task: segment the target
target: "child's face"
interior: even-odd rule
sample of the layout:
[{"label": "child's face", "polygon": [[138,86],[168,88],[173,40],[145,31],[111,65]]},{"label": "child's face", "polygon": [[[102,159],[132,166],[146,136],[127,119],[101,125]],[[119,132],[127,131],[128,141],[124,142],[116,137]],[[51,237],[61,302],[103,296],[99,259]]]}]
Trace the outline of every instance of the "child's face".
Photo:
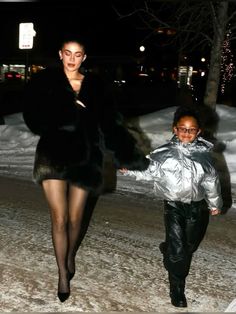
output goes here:
[{"label": "child's face", "polygon": [[199,128],[197,121],[194,117],[188,116],[184,116],[179,120],[177,124],[173,129],[174,132],[181,142],[186,143],[190,143],[194,141],[201,131]]}]

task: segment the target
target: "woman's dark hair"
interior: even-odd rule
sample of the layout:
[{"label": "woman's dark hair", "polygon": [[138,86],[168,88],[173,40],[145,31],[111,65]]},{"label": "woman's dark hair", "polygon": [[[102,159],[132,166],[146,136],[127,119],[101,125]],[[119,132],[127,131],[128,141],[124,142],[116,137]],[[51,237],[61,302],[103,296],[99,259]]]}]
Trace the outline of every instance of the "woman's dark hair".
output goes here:
[{"label": "woman's dark hair", "polygon": [[201,115],[198,109],[192,105],[190,106],[186,106],[180,105],[176,110],[174,114],[173,123],[172,125],[173,127],[177,125],[178,121],[183,117],[188,116],[195,118],[198,124],[199,128],[202,128],[201,117]]},{"label": "woman's dark hair", "polygon": [[82,46],[85,52],[86,50],[86,44],[83,36],[81,35],[76,34],[72,33],[63,33],[60,39],[59,45],[59,49],[62,49],[63,45],[70,42],[75,42]]}]

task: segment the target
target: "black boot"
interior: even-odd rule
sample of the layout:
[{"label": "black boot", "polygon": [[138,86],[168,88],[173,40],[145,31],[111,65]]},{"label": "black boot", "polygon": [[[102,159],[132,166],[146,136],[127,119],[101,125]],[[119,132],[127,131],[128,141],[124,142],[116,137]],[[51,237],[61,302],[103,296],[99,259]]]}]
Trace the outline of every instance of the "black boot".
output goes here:
[{"label": "black boot", "polygon": [[170,296],[172,305],[173,305],[176,307],[187,307],[187,302],[184,291],[185,289],[185,281],[183,280],[179,280],[177,281],[170,278]]},{"label": "black boot", "polygon": [[185,296],[184,291],[180,286],[176,286],[172,288],[170,292],[171,302],[175,307],[187,307],[187,301]]},{"label": "black boot", "polygon": [[166,242],[161,242],[159,246],[159,248],[160,252],[164,255],[165,254],[167,249],[167,245]]}]

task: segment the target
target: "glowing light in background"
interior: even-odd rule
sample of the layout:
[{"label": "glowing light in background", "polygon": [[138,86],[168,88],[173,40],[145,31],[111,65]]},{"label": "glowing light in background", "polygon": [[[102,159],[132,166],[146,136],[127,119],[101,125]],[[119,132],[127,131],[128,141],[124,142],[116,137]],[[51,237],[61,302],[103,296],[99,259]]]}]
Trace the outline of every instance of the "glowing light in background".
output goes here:
[{"label": "glowing light in background", "polygon": [[143,52],[145,51],[145,47],[144,46],[140,46],[139,49],[142,53]]}]

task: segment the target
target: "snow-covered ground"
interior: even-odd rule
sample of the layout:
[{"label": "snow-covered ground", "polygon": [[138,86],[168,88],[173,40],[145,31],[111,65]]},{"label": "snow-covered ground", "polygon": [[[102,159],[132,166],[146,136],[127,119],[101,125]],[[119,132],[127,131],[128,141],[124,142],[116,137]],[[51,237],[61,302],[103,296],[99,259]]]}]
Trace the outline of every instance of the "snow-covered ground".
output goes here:
[{"label": "snow-covered ground", "polygon": [[[0,126],[0,209],[1,213],[0,224],[0,241],[1,251],[0,266],[2,270],[2,279],[0,285],[0,299],[1,307],[4,312],[15,311],[51,312],[86,311],[123,311],[166,312],[216,312],[225,311],[236,295],[235,268],[234,264],[236,243],[235,238],[236,221],[235,217],[236,177],[236,108],[218,105],[217,112],[220,118],[218,130],[215,136],[219,142],[226,144],[222,154],[228,174],[223,172],[230,181],[233,202],[226,215],[211,218],[206,237],[194,258],[186,290],[189,306],[186,310],[172,307],[168,295],[168,283],[165,270],[162,264],[162,258],[157,245],[163,240],[164,232],[162,217],[162,200],[155,199],[150,185],[118,174],[116,193],[102,196],[97,205],[85,239],[77,257],[78,270],[72,285],[72,294],[68,301],[61,305],[56,298],[57,274],[50,233],[50,221],[46,203],[40,189],[31,182],[34,154],[38,138],[30,132],[24,123],[21,113],[4,117],[6,123]],[[176,107],[171,107],[139,117],[138,124],[150,142],[152,148],[164,143],[172,136],[171,129],[172,118]],[[236,312],[235,303],[227,311]]]}]

